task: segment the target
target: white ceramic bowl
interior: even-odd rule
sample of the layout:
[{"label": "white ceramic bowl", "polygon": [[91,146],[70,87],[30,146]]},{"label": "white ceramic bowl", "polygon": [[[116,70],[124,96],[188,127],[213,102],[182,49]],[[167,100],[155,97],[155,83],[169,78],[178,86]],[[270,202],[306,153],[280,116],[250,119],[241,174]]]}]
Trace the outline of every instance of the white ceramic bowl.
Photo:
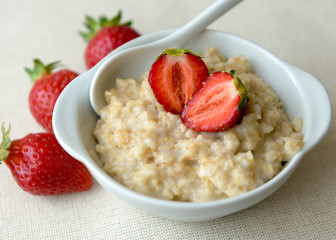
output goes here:
[{"label": "white ceramic bowl", "polygon": [[[60,96],[54,108],[53,125],[56,137],[64,149],[71,155],[85,164],[94,177],[104,188],[115,196],[137,207],[164,217],[186,221],[202,221],[221,217],[251,206],[264,199],[274,192],[289,178],[300,162],[303,156],[315,146],[325,135],[329,127],[331,119],[331,107],[326,91],[319,81],[306,72],[284,62],[263,48],[245,39],[220,31],[207,30],[183,47],[190,48],[194,51],[201,52],[210,46],[216,47],[219,52],[229,57],[242,54],[248,58],[254,71],[259,75],[269,84],[279,97],[288,116],[301,116],[303,120],[304,147],[284,168],[277,176],[258,188],[249,192],[233,198],[201,203],[191,203],[163,200],[146,196],[128,189],[114,180],[103,170],[95,149],[96,142],[92,133],[98,117],[92,109],[90,103],[89,94],[90,84],[94,74],[104,72],[105,77],[111,77],[108,72],[110,56],[121,50],[156,40],[170,34],[173,30],[165,30],[140,37],[122,46],[107,56],[94,68],[82,74],[71,82],[64,90]],[[157,52],[149,55],[129,72],[127,76],[118,77],[139,77],[143,72],[147,71],[157,56]]]}]

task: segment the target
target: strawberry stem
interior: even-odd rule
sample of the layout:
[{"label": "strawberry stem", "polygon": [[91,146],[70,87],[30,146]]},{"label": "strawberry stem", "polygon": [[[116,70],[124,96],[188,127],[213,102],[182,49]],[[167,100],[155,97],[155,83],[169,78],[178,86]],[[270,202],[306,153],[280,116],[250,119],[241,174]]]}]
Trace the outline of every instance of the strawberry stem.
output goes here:
[{"label": "strawberry stem", "polygon": [[33,62],[34,62],[34,66],[33,69],[25,68],[24,69],[30,77],[33,82],[35,82],[43,76],[41,75],[49,75],[52,71],[54,69],[59,66],[60,61],[53,62],[47,65],[45,65],[38,59],[34,59]]},{"label": "strawberry stem", "polygon": [[85,25],[88,31],[86,32],[81,32],[79,33],[83,38],[85,41],[89,42],[96,34],[99,30],[105,27],[118,26],[131,26],[132,22],[133,21],[129,21],[122,23],[120,22],[122,18],[122,14],[121,10],[119,10],[116,16],[110,19],[103,15],[97,20],[96,20],[92,17],[87,15],[85,18],[86,18],[86,20]]},{"label": "strawberry stem", "polygon": [[8,150],[11,144],[11,140],[10,140],[9,136],[11,129],[11,125],[9,124],[7,131],[6,131],[4,127],[4,123],[3,122],[1,127],[2,137],[2,141],[0,145],[0,164],[7,159],[8,155],[9,155],[9,151]]}]

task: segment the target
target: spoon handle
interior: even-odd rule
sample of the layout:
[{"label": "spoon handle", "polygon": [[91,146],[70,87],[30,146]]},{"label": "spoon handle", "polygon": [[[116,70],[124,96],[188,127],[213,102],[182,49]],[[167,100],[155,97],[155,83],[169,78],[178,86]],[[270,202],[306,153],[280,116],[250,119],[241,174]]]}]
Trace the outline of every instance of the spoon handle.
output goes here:
[{"label": "spoon handle", "polygon": [[197,16],[191,20],[186,24],[177,30],[165,39],[165,41],[169,41],[173,43],[178,46],[183,46],[191,39],[195,36],[201,33],[205,28],[243,0],[217,0]]}]

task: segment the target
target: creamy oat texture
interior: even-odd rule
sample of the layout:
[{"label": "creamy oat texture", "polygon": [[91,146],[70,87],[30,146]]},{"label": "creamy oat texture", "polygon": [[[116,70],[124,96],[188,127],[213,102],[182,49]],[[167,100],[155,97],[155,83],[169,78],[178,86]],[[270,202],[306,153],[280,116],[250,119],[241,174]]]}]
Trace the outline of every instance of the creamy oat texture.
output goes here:
[{"label": "creamy oat texture", "polygon": [[117,79],[116,87],[106,92],[107,106],[101,110],[101,118],[97,124],[94,134],[98,142],[96,149],[99,154],[105,170],[116,180],[131,189],[150,196],[172,200],[198,202],[233,197],[249,191],[265,183],[277,174],[282,168],[283,164],[299,151],[303,145],[301,118],[295,117],[289,122],[276,95],[262,79],[251,71],[248,60],[242,55],[228,59],[218,54],[215,48],[209,48],[203,55],[203,59],[211,72],[222,70],[227,71],[234,69],[248,90],[249,100],[245,114],[240,124],[227,131],[215,133],[196,132],[183,125],[179,116],[168,113],[163,108],[156,100],[148,82],[148,73],[144,74],[138,81],[133,79]]}]

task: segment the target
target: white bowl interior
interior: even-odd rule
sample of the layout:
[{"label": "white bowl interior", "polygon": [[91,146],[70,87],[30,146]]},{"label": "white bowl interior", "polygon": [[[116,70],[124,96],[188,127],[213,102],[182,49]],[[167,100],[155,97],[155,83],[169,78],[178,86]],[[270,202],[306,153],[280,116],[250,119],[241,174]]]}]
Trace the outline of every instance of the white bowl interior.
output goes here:
[{"label": "white bowl interior", "polygon": [[[84,74],[74,81],[64,90],[55,107],[53,120],[55,135],[63,147],[72,155],[86,164],[88,168],[99,183],[114,195],[138,207],[162,216],[187,221],[198,221],[211,219],[224,216],[250,206],[262,200],[274,192],[285,182],[295,169],[303,155],[320,141],[325,134],[329,126],[331,113],[329,100],[324,89],[320,83],[310,75],[285,63],[267,51],[250,41],[222,32],[207,30],[199,36],[195,38],[186,45],[181,47],[189,48],[197,52],[203,52],[207,47],[214,46],[221,53],[228,57],[242,54],[248,58],[254,71],[259,75],[269,84],[279,97],[289,117],[302,116],[304,123],[305,146],[301,153],[295,156],[278,175],[261,187],[235,198],[203,203],[183,203],[151,198],[131,191],[115,181],[109,176],[103,170],[95,149],[96,142],[92,134],[98,117],[90,106],[89,93],[90,83],[92,74]],[[124,60],[113,66],[109,65],[109,57],[99,68],[95,76],[110,79],[111,84],[108,88],[113,87],[115,77],[125,78],[129,77],[138,78],[143,72],[148,71],[151,65],[160,52],[148,52],[141,62],[134,63]],[[306,83],[297,78],[309,78],[309,82],[320,91],[323,101],[312,105],[307,99],[311,93],[307,89],[301,87]],[[150,40],[165,36],[174,30],[167,30],[148,35],[137,41]],[[319,110],[328,115],[323,122],[312,116]],[[319,120],[318,130],[313,132],[312,127],[316,125]],[[73,99],[74,103],[69,105],[69,98]],[[73,119],[69,122],[64,120],[69,118]],[[76,89],[81,85],[81,90]],[[130,44],[136,44],[136,40]]]}]

